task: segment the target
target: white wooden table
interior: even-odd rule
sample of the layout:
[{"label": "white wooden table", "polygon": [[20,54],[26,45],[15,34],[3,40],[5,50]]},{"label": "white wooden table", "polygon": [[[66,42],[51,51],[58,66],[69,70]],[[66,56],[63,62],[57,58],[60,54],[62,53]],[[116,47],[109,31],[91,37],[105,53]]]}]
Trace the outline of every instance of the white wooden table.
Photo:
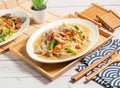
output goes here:
[{"label": "white wooden table", "polygon": [[[88,82],[90,83],[84,84],[84,82],[85,78],[80,79],[80,80],[73,84],[69,82],[72,75],[76,73],[75,68],[75,67],[68,71],[60,77],[52,82],[47,79],[35,70],[22,61],[18,58],[13,55],[12,53],[8,52],[7,53],[0,55],[0,88],[96,88],[103,88],[103,87],[96,83],[92,81]],[[48,4],[48,8],[50,8],[65,15],[65,14],[72,13],[76,11],[81,11],[85,9],[92,3],[96,3],[102,6],[107,9],[111,9],[119,14],[120,14],[120,0],[49,0],[47,4]],[[117,28],[113,35],[119,38],[120,38],[120,28]]]}]

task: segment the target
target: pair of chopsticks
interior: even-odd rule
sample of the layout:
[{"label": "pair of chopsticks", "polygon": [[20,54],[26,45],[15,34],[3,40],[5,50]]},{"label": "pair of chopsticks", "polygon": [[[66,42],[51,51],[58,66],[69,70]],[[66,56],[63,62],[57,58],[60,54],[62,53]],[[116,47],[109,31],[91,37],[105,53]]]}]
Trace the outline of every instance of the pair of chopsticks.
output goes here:
[{"label": "pair of chopsticks", "polygon": [[[109,57],[119,50],[118,48],[114,50],[109,53],[103,57],[92,64],[85,69],[72,76],[71,79],[72,81],[76,81],[80,79],[81,78],[90,71],[101,63]],[[87,82],[88,81],[91,80],[86,78]],[[96,75],[94,75],[90,78],[92,78]],[[89,76],[88,75],[88,77],[89,77]]]}]

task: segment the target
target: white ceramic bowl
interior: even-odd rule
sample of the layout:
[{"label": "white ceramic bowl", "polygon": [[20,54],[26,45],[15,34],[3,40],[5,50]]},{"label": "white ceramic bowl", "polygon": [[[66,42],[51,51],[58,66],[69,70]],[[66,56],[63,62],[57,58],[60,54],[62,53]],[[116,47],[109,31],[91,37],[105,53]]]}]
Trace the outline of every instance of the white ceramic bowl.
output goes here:
[{"label": "white ceramic bowl", "polygon": [[[99,33],[98,28],[94,24],[87,20],[80,19],[74,18],[67,18],[69,19],[64,19],[53,22],[46,25],[40,28],[28,39],[26,47],[27,52],[30,57],[34,60],[39,61],[37,62],[48,63],[59,63],[68,61],[73,60],[83,55],[89,51],[96,43],[99,37]],[[33,44],[36,39],[37,37],[38,39],[38,35],[39,37],[42,33],[50,28],[52,28],[58,25],[61,25],[63,23],[77,23],[81,24],[86,25],[89,27],[92,32],[94,37],[93,37],[91,45],[83,52],[82,53],[75,56],[71,58],[68,58],[60,60],[49,60],[43,59],[41,56],[41,58],[37,56],[34,52]]]},{"label": "white ceramic bowl", "polygon": [[9,9],[7,10],[0,10],[0,16],[4,15],[8,13],[9,13],[14,16],[20,17],[25,19],[25,21],[22,26],[20,30],[19,28],[19,31],[13,35],[5,41],[1,42],[0,45],[0,46],[5,44],[13,40],[24,32],[29,25],[30,21],[29,17],[28,16],[25,12],[18,10]]}]

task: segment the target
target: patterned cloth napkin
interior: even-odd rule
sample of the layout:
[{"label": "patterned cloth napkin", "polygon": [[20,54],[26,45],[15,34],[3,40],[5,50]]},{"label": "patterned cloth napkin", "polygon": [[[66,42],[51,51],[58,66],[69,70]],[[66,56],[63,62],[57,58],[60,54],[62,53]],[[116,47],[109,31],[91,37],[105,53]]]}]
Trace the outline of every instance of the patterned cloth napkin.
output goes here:
[{"label": "patterned cloth napkin", "polygon": [[[120,62],[116,63],[114,63],[109,66],[104,70],[98,74],[98,75],[93,78],[94,81],[100,84],[106,88],[120,88]],[[80,71],[84,69],[88,66],[90,65],[97,60],[104,56],[108,53],[117,48],[120,47],[120,40],[118,39],[111,39],[108,43],[103,46],[93,53],[83,59],[82,62],[80,62],[76,68],[77,71]],[[86,76],[90,74],[100,68],[108,62],[111,57],[110,57],[102,63],[98,65],[98,66],[88,73],[87,72]],[[120,55],[120,50],[119,49],[117,53],[119,53]]]}]

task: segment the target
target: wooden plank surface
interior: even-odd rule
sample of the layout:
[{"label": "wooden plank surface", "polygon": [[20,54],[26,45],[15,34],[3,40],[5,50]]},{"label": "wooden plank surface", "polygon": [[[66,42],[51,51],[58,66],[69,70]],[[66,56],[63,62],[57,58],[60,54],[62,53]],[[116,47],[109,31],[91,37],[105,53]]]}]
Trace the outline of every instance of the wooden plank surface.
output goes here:
[{"label": "wooden plank surface", "polygon": [[0,3],[0,10],[6,9],[7,8],[5,3],[2,1]]},{"label": "wooden plank surface", "polygon": [[3,0],[3,1],[5,4],[7,8],[8,9],[12,9],[16,7],[17,7],[17,1],[15,0]]}]

